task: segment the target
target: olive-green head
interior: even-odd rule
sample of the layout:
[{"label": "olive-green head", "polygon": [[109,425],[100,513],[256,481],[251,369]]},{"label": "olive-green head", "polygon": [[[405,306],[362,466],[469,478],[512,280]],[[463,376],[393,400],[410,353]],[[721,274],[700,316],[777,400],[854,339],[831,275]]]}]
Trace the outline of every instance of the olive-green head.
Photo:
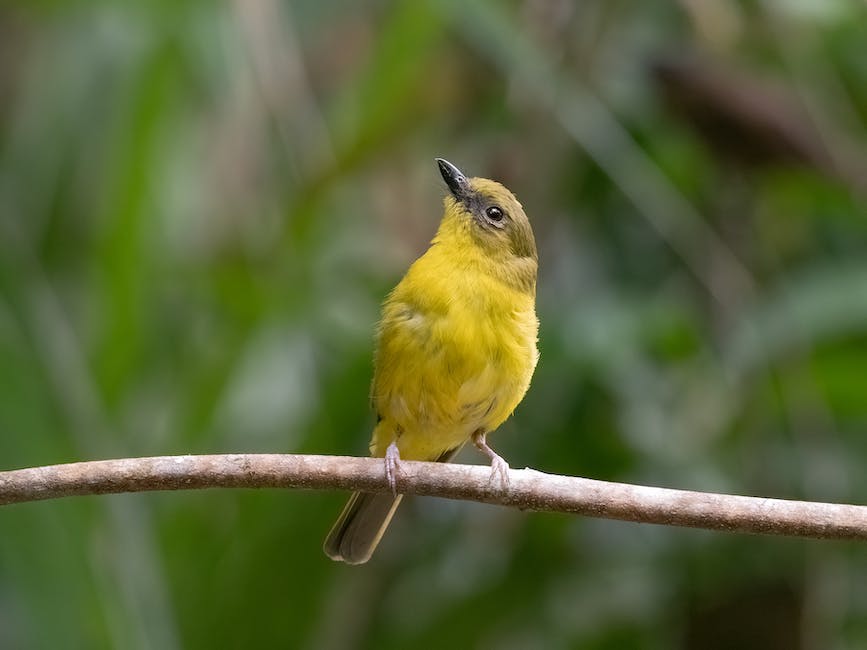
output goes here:
[{"label": "olive-green head", "polygon": [[442,176],[450,192],[445,201],[446,215],[454,214],[471,224],[470,231],[475,242],[493,258],[511,257],[537,259],[537,251],[532,228],[521,204],[510,191],[498,182],[483,178],[468,178],[453,164],[441,158],[436,158]]}]

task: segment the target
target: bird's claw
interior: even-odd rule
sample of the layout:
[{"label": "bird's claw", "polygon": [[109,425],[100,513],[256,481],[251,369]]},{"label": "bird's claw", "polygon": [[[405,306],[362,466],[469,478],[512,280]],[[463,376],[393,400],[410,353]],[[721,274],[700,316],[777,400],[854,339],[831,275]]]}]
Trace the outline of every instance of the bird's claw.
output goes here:
[{"label": "bird's claw", "polygon": [[479,430],[473,433],[472,439],[475,446],[487,456],[491,462],[491,471],[489,481],[492,485],[499,476],[500,487],[503,491],[507,490],[510,482],[509,475],[510,468],[508,463],[489,446],[486,441],[486,431]]},{"label": "bird's claw", "polygon": [[387,448],[385,456],[385,471],[388,483],[394,496],[397,496],[397,477],[399,472],[400,454],[396,442],[392,442]]},{"label": "bird's claw", "polygon": [[494,482],[498,476],[502,490],[508,489],[510,482],[509,474],[510,468],[509,464],[500,456],[495,454],[492,460],[489,481],[492,485]]}]

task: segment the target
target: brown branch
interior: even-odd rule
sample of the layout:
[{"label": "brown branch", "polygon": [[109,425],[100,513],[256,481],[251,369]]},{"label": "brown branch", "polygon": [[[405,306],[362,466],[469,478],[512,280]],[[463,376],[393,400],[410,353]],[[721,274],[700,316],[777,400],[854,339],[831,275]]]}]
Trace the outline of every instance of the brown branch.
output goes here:
[{"label": "brown branch", "polygon": [[[720,530],[804,537],[867,540],[867,506],[807,502],[696,492],[632,485],[544,473],[529,469],[509,471],[509,488],[502,490],[498,481],[492,483],[489,467],[480,466],[402,461],[398,481],[400,492],[482,502],[539,511],[565,512],[612,519]],[[72,496],[163,490],[203,489],[212,487],[338,489],[380,492],[388,490],[383,463],[380,459],[310,455],[230,454],[226,455],[133,458],[75,463],[0,472],[0,505]]]}]

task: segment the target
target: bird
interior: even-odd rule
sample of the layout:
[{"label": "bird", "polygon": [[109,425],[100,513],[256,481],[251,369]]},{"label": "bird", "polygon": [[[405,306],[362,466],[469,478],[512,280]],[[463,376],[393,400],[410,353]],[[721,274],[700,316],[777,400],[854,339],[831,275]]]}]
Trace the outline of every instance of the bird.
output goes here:
[{"label": "bird", "polygon": [[323,550],[331,559],[357,565],[369,561],[402,498],[397,489],[400,460],[450,461],[469,440],[491,460],[491,481],[499,475],[504,490],[508,485],[508,463],[488,445],[486,437],[510,416],[527,392],[539,357],[537,344],[539,323],[535,308],[538,256],[533,230],[520,201],[505,187],[492,179],[468,177],[444,158],[435,159],[448,190],[444,200],[444,215],[428,250],[416,260],[384,301],[376,337],[371,402],[377,417],[370,444],[370,455],[383,458],[391,493],[354,492],[324,541]]}]

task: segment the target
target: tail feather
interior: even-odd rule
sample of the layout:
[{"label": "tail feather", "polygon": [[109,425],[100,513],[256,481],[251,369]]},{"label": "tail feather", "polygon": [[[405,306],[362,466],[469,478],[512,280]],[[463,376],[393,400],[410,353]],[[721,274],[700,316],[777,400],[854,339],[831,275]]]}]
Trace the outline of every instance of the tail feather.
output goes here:
[{"label": "tail feather", "polygon": [[[332,560],[345,562],[349,564],[361,564],[367,562],[376,548],[391,520],[403,495],[354,492],[327,536],[323,545],[323,550]],[[436,462],[448,462],[462,449],[463,443],[457,447],[446,451],[436,458]]]},{"label": "tail feather", "polygon": [[326,538],[323,547],[324,551],[331,559],[352,564],[361,564],[367,562],[381,539],[402,497],[399,495],[356,492],[351,497]]}]

